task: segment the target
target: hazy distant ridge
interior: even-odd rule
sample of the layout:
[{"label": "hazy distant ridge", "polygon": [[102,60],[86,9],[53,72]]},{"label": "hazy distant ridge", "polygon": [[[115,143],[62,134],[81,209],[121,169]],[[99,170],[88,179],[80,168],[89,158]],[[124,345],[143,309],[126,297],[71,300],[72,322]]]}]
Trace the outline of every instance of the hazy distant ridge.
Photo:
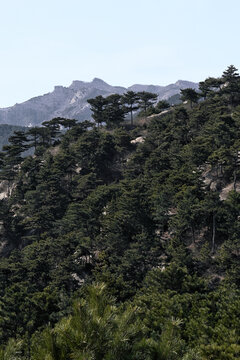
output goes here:
[{"label": "hazy distant ridge", "polygon": [[107,96],[113,93],[117,93],[122,94],[128,90],[139,91],[148,91],[156,93],[159,95],[159,99],[166,99],[180,92],[180,89],[191,87],[197,89],[199,84],[191,82],[180,80],[175,83],[166,86],[150,85],[144,85],[136,84],[126,88],[118,86],[112,86],[100,79],[96,78],[91,82],[73,81],[69,87],[55,86],[54,91],[41,96],[35,97],[20,104],[17,104],[11,107],[0,109],[0,124],[6,124],[26,126],[34,126],[39,125],[44,121],[49,120],[55,117],[59,117],[73,118],[82,121],[91,117],[91,112],[87,99],[95,97],[99,95]]}]

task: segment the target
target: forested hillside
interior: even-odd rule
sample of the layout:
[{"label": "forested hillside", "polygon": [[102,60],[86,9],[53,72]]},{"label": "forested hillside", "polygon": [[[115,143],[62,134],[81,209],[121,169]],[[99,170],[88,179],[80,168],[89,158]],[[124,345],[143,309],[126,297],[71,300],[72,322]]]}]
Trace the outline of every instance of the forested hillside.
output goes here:
[{"label": "forested hillside", "polygon": [[[42,128],[32,128],[26,133],[19,131],[12,136],[8,145],[0,155],[2,199],[0,203],[0,338],[1,344],[0,359],[63,360],[67,359],[144,360],[150,359],[173,360],[222,359],[227,360],[240,358],[240,143],[240,77],[234,66],[229,66],[219,78],[209,78],[200,83],[198,94],[194,89],[182,89],[182,104],[170,106],[164,102],[153,105],[156,100],[154,94],[143,92],[89,99],[95,123],[58,118],[44,123]],[[31,147],[36,154],[23,158],[22,153]],[[140,106],[142,119],[134,118],[133,113]],[[124,120],[127,112],[131,116],[131,125]],[[60,131],[62,126],[67,130],[63,135]]]}]

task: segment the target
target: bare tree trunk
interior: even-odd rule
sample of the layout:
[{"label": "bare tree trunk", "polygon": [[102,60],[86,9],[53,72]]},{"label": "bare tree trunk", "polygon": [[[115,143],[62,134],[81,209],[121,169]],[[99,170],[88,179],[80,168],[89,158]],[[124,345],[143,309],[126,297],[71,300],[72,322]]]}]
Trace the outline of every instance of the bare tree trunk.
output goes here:
[{"label": "bare tree trunk", "polygon": [[193,225],[191,226],[192,234],[193,241],[195,244],[195,230]]},{"label": "bare tree trunk", "polygon": [[131,126],[133,126],[133,114],[131,109]]},{"label": "bare tree trunk", "polygon": [[236,183],[237,179],[236,170],[235,168],[233,174],[234,180],[233,189],[236,193]]},{"label": "bare tree trunk", "polygon": [[236,152],[236,158],[234,160],[234,170],[233,175],[234,179],[233,179],[234,181],[233,188],[235,192],[236,190],[237,174],[237,170],[238,154],[238,149]]},{"label": "bare tree trunk", "polygon": [[221,163],[220,166],[220,173],[222,177],[223,173],[223,169],[221,168],[223,168]]},{"label": "bare tree trunk", "polygon": [[214,253],[215,251],[215,241],[216,225],[216,218],[215,214],[213,214],[212,225],[212,247],[211,252]]},{"label": "bare tree trunk", "polygon": [[10,182],[11,181],[7,180],[7,196],[9,199],[10,195]]}]

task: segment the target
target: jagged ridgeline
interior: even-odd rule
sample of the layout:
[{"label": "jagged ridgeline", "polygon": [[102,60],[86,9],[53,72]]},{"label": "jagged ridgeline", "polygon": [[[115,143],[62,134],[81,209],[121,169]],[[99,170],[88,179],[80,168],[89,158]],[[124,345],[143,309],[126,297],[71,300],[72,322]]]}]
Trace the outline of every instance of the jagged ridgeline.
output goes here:
[{"label": "jagged ridgeline", "polygon": [[83,121],[90,118],[91,114],[90,107],[87,100],[101,95],[106,97],[112,94],[117,94],[121,95],[128,91],[132,91],[136,92],[143,91],[157,93],[159,100],[167,99],[172,96],[180,93],[180,89],[183,89],[191,87],[197,90],[198,84],[182,80],[177,81],[176,83],[165,86],[151,85],[140,85],[136,84],[126,88],[118,86],[112,86],[100,79],[95,78],[92,82],[74,81],[69,87],[55,86],[54,91],[44,95],[32,98],[22,103],[6,108],[0,108],[0,124],[4,124],[19,125],[28,127],[33,126],[40,126],[43,121],[48,121],[55,117],[73,118],[79,121]]},{"label": "jagged ridgeline", "polygon": [[[181,90],[181,104],[173,105],[157,100],[155,94],[142,91],[100,96],[89,100],[94,122],[82,122],[61,118],[56,118],[26,132],[17,131],[10,138],[9,144],[1,151],[0,252],[0,359],[106,359],[110,360],[161,359],[171,360],[238,359],[240,355],[240,219],[240,81],[238,70],[230,65],[219,78],[209,78],[199,83],[199,91],[189,88]],[[23,158],[23,152],[32,148],[36,154]]]}]

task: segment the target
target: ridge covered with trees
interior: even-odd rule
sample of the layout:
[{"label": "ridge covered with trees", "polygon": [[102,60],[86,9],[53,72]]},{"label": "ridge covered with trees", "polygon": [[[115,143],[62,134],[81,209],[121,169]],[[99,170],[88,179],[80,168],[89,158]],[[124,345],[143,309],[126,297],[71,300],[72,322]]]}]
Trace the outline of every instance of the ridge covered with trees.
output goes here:
[{"label": "ridge covered with trees", "polygon": [[[192,89],[181,90],[182,103],[169,107],[169,103],[157,102],[156,94],[128,92],[122,96],[114,94],[105,98],[100,96],[89,100],[92,109],[94,122],[87,121],[80,123],[74,120],[57,118],[24,132],[16,131],[9,139],[9,143],[0,154],[0,186],[5,189],[0,201],[0,359],[63,360],[67,359],[126,360],[141,359],[182,360],[217,359],[231,360],[240,358],[240,267],[240,79],[237,69],[231,65],[217,78],[209,78],[199,84],[199,93]],[[23,157],[24,151],[33,149],[35,154]],[[143,119],[136,118],[136,112],[140,108]],[[125,120],[126,114],[130,115],[130,126]]]}]

